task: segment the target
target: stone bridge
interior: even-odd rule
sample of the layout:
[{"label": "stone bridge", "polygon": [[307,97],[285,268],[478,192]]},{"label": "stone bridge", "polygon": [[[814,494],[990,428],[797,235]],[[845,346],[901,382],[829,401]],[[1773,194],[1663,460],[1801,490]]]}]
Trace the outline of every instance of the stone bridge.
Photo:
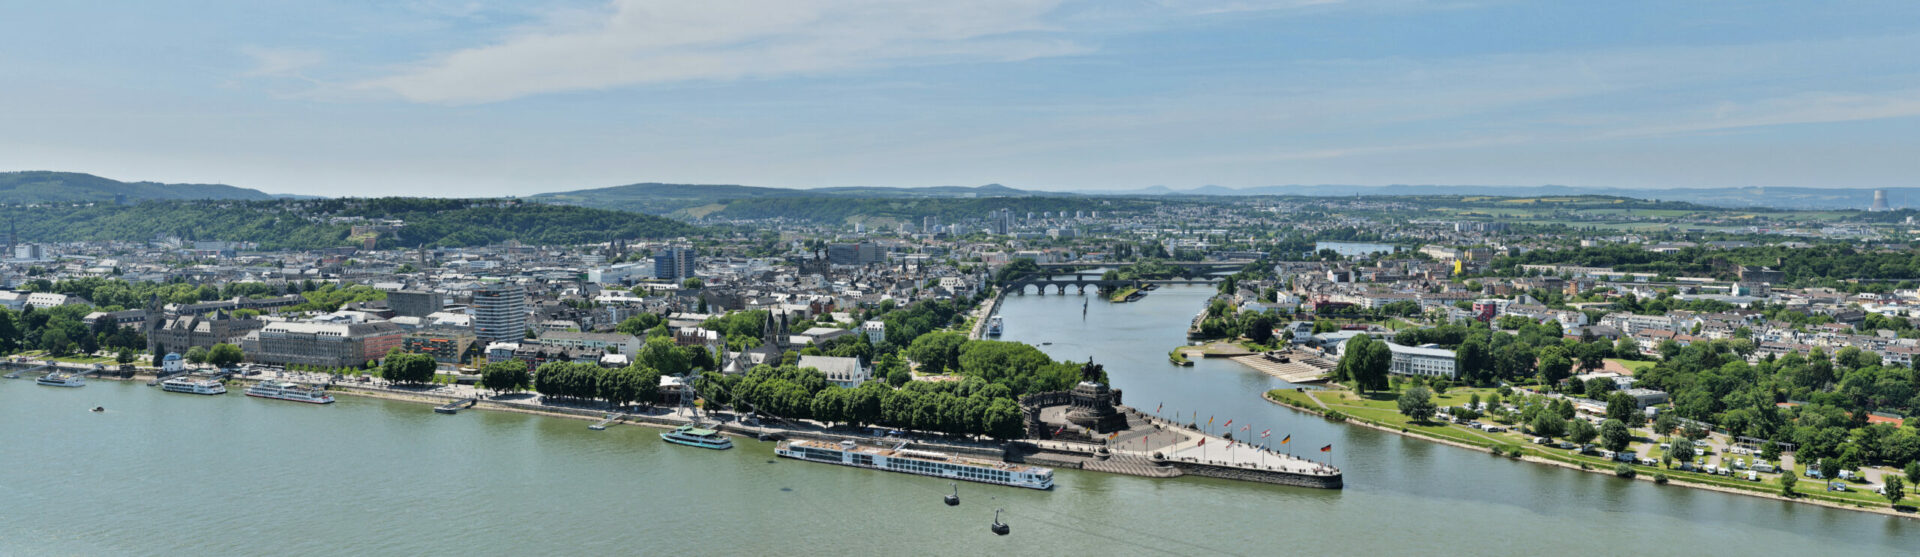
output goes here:
[{"label": "stone bridge", "polygon": [[1068,287],[1075,287],[1079,293],[1084,293],[1089,285],[1095,287],[1096,291],[1105,292],[1128,287],[1137,288],[1148,284],[1175,285],[1210,284],[1220,279],[1210,278],[1156,280],[1105,280],[1074,275],[1054,276],[1032,276],[1007,282],[1002,286],[1007,293],[1025,295],[1029,287],[1034,287],[1040,295],[1045,295],[1048,288],[1055,288],[1059,294],[1066,294]]},{"label": "stone bridge", "polygon": [[[1159,262],[1166,265],[1183,268],[1191,272],[1237,271],[1256,261],[1253,260],[1221,260],[1219,261],[1165,261]],[[1085,269],[1122,266],[1129,264],[1124,262],[1113,263],[1093,262],[1038,263],[1039,267],[1044,270]]]}]

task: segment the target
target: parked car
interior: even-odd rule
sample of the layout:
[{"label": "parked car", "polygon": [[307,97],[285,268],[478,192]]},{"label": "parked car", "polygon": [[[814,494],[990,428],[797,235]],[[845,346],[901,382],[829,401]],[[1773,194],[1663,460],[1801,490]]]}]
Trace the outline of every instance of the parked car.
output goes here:
[{"label": "parked car", "polygon": [[1757,472],[1752,470],[1748,470],[1745,475],[1748,481],[1759,481],[1759,476]]}]

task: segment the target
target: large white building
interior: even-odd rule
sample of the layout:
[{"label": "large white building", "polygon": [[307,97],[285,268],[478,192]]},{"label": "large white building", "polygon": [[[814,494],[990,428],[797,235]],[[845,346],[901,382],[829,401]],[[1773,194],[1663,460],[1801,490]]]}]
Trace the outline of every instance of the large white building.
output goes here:
[{"label": "large white building", "polygon": [[1456,359],[1453,351],[1439,348],[1419,347],[1410,347],[1387,342],[1392,355],[1390,374],[1452,378],[1457,378]]}]

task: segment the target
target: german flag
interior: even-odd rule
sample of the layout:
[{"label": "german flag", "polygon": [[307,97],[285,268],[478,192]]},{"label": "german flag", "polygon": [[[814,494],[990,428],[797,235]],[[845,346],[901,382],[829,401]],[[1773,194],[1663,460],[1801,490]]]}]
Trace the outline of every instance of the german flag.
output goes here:
[{"label": "german flag", "polygon": [[1284,436],[1282,441],[1279,443],[1283,444],[1287,444],[1290,440],[1290,434],[1289,434],[1285,436]]},{"label": "german flag", "polygon": [[1320,452],[1329,452],[1331,451],[1332,445],[1330,444],[1325,446],[1320,449]]}]

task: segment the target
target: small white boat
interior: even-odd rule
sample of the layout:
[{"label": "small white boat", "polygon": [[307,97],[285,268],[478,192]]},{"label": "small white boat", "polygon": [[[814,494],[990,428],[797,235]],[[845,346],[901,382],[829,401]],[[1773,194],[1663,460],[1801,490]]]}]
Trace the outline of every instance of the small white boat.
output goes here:
[{"label": "small white boat", "polygon": [[988,336],[998,337],[1003,333],[1003,317],[999,315],[993,315],[989,320],[987,331]]},{"label": "small white boat", "polygon": [[84,380],[77,374],[66,372],[55,371],[43,376],[36,380],[37,384],[46,386],[65,387],[75,388],[85,386]]}]

